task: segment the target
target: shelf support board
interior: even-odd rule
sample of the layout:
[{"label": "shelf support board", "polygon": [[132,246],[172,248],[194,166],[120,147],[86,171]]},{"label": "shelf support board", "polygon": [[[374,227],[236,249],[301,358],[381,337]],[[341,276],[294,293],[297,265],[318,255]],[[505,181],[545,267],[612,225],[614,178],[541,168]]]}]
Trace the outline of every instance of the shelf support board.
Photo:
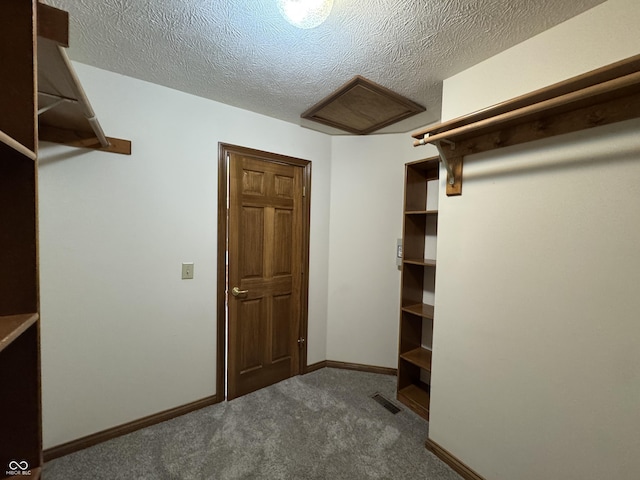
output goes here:
[{"label": "shelf support board", "polygon": [[117,138],[106,137],[109,143],[109,147],[102,147],[98,138],[94,135],[90,133],[71,130],[54,127],[47,125],[40,125],[39,134],[39,140],[62,144],[69,146],[81,148],[85,148],[126,155],[131,155],[131,141]]}]

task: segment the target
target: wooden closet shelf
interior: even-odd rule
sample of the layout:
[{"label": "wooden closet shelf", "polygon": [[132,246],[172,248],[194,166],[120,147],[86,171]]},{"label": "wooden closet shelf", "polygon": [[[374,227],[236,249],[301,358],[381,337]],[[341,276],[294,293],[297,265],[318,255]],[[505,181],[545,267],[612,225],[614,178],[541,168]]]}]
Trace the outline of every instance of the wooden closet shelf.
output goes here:
[{"label": "wooden closet shelf", "polygon": [[448,166],[447,195],[461,195],[463,156],[577,131],[640,117],[640,54],[627,59],[472,113],[419,131],[413,134],[415,146],[431,143],[437,146],[442,160]]},{"label": "wooden closet shelf", "polygon": [[402,307],[402,311],[423,317],[423,318],[432,319],[434,318],[434,308],[432,305],[424,304],[417,304],[413,305]]},{"label": "wooden closet shelf", "polygon": [[478,135],[530,121],[539,121],[549,116],[574,110],[596,103],[600,103],[636,93],[640,90],[640,71],[631,74],[556,97],[470,123],[463,124],[458,127],[431,133],[423,140],[427,143],[437,142],[444,139],[455,142],[464,140]]},{"label": "wooden closet shelf", "polygon": [[412,384],[398,391],[397,398],[404,404],[408,406],[417,413],[428,420],[429,417],[430,393],[427,386],[423,387],[419,384]]},{"label": "wooden closet shelf", "polygon": [[35,152],[31,150],[14,139],[1,130],[0,131],[0,142],[8,146],[17,151],[23,155],[34,161],[35,161],[37,157]]},{"label": "wooden closet shelf", "polygon": [[410,210],[405,212],[406,215],[436,215],[438,214],[438,210]]},{"label": "wooden closet shelf", "polygon": [[9,345],[39,319],[38,313],[31,313],[29,314],[25,314],[4,316],[0,316],[0,352]]},{"label": "wooden closet shelf", "polygon": [[529,106],[610,80],[636,72],[640,71],[640,54],[632,57],[557,83],[474,112],[421,130],[412,134],[413,138],[420,139],[427,134],[435,134],[455,129],[459,127],[497,116],[520,108]]},{"label": "wooden closet shelf", "polygon": [[86,148],[127,155],[131,155],[131,142],[128,140],[106,137],[72,64],[67,55],[65,49],[68,45],[69,16],[68,12],[39,3],[38,8],[38,36],[37,49],[38,81],[38,106],[39,140],[53,142],[80,148]]},{"label": "wooden closet shelf", "polygon": [[422,347],[420,347],[400,355],[401,358],[415,365],[424,370],[431,371],[432,351]]},{"label": "wooden closet shelf", "polygon": [[434,259],[404,259],[403,262],[409,264],[425,266],[431,267],[431,266],[435,267],[436,265],[436,260]]}]

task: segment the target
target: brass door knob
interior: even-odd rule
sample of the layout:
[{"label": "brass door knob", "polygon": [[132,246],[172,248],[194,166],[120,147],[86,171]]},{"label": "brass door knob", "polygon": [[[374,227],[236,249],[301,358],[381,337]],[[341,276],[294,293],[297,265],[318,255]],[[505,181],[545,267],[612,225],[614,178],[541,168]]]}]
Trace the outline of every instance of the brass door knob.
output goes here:
[{"label": "brass door knob", "polygon": [[244,295],[248,294],[249,291],[247,290],[241,290],[236,286],[237,287],[233,287],[231,292],[234,297],[241,296],[239,295]]}]

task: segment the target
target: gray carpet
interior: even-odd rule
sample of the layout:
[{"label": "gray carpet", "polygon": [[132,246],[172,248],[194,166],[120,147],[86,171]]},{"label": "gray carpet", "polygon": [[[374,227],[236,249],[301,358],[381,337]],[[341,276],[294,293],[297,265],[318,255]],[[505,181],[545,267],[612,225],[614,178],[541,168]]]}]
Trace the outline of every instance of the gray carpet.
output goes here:
[{"label": "gray carpet", "polygon": [[[395,400],[395,377],[326,368],[310,374],[293,378],[230,402],[224,402],[127,435],[47,463],[44,468],[44,480],[89,480],[144,479],[173,480],[280,479],[284,480],[329,479],[333,480],[386,479],[459,480],[459,476],[424,448],[429,424]],[[369,397],[378,391],[403,409],[395,416]]]}]

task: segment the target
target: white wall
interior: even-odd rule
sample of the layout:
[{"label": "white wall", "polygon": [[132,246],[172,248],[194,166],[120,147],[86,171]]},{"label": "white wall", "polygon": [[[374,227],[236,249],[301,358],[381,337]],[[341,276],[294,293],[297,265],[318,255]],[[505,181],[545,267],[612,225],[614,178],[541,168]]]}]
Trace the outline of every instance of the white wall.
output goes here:
[{"label": "white wall", "polygon": [[[638,322],[640,273],[640,215],[640,119],[607,126],[465,158],[463,196],[447,198],[441,193],[430,437],[488,480],[582,479],[637,479],[640,471],[640,407],[640,326]],[[444,82],[444,118],[451,118],[640,52],[640,4],[635,0],[612,0]]]},{"label": "white wall", "polygon": [[[312,193],[308,362],[312,363],[326,359],[327,282],[331,138],[318,132],[80,64],[74,64],[108,136],[133,140],[133,155],[128,157],[43,143],[40,153],[40,234],[43,408],[44,444],[46,448],[211,395],[215,393],[217,192],[218,142],[230,143],[312,160]],[[183,261],[195,261],[195,279],[186,281],[179,279]]]},{"label": "white wall", "polygon": [[638,53],[639,36],[637,27],[640,14],[638,10],[640,6],[638,0],[610,0],[598,6],[461,73],[445,80],[443,87],[443,95],[447,100],[442,109],[442,122],[492,105],[632,56]]},{"label": "white wall", "polygon": [[397,367],[400,276],[395,260],[396,239],[402,236],[402,222],[404,167],[406,162],[435,155],[433,147],[414,148],[409,134],[359,137],[333,137],[331,181],[331,217],[329,271],[329,292],[327,358],[332,360],[393,368]]}]

